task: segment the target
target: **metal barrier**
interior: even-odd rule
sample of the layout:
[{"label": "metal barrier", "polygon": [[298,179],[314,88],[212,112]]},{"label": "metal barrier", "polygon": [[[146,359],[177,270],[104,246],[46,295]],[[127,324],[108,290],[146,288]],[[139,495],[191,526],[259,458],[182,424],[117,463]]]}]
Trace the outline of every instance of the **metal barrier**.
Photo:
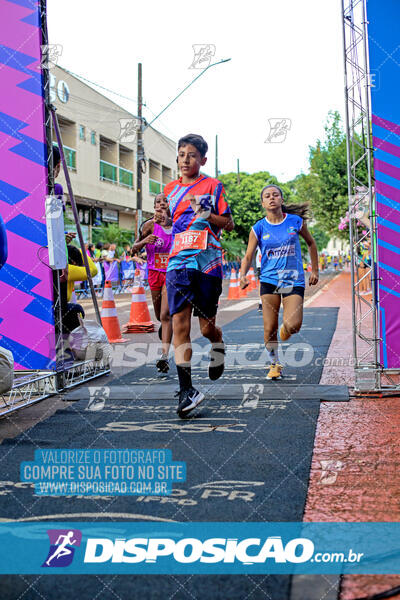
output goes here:
[{"label": "metal barrier", "polygon": [[100,376],[105,375],[110,373],[110,365],[108,359],[104,359],[98,361],[92,359],[73,363],[69,366],[65,367],[63,372],[59,373],[52,371],[15,371],[14,376],[14,383],[12,389],[7,393],[0,396],[0,417],[4,416],[49,397],[60,393],[65,390]]}]

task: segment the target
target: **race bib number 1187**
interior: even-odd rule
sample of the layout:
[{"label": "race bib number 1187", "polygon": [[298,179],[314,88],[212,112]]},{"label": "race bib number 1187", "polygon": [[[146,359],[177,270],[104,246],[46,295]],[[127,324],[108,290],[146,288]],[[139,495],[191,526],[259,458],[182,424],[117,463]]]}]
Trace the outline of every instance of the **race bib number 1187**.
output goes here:
[{"label": "race bib number 1187", "polygon": [[206,230],[198,231],[189,230],[175,235],[174,242],[174,254],[175,254],[183,250],[205,250],[207,247],[208,232]]}]

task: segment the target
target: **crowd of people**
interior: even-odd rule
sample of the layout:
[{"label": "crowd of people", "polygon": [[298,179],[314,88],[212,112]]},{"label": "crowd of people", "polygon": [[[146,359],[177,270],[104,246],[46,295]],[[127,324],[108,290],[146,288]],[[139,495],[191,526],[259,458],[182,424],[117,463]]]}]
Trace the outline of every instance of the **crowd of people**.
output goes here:
[{"label": "crowd of people", "polygon": [[[117,288],[116,291],[122,291],[130,284],[134,281],[135,271],[139,270],[141,279],[147,288],[148,271],[147,266],[147,256],[145,252],[141,252],[133,251],[132,247],[129,243],[124,244],[122,250],[118,251],[116,243],[98,242],[97,244],[89,243],[85,244],[86,253],[91,260],[97,266],[97,272],[93,279],[93,283],[96,290],[101,293],[104,288],[105,282],[109,281]],[[78,288],[78,294],[88,295],[88,286],[87,281],[83,281],[81,288]]]},{"label": "crowd of people", "polygon": [[[139,276],[145,288],[149,289],[148,274],[149,264],[148,254],[143,245],[141,250],[134,249],[137,245],[124,244],[122,249],[119,253],[115,243],[107,243],[99,242],[96,244],[86,242],[85,247],[87,254],[98,267],[97,274],[93,279],[95,289],[101,295],[106,281],[111,281],[117,293],[125,291],[127,287],[131,285],[135,278],[135,272],[139,271]],[[242,258],[238,256],[233,260],[226,260],[222,252],[222,257],[223,279],[230,279],[232,269],[239,278],[240,267]],[[87,281],[81,281],[82,285],[77,287],[78,296],[89,296],[88,286]]]}]

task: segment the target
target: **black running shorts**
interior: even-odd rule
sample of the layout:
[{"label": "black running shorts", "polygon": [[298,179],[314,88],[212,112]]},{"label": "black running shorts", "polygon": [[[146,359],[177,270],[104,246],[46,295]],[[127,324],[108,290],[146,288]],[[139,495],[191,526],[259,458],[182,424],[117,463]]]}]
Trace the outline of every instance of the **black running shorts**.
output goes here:
[{"label": "black running shorts", "polygon": [[305,288],[301,286],[278,286],[274,284],[269,283],[261,282],[260,287],[260,296],[267,294],[280,294],[283,298],[291,295],[299,295],[304,299]]}]

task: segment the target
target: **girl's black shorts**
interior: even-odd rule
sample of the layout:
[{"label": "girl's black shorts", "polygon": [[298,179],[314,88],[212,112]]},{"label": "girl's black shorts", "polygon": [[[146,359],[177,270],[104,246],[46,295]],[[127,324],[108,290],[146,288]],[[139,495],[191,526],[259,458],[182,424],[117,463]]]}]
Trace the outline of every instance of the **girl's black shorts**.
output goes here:
[{"label": "girl's black shorts", "polygon": [[261,282],[260,287],[260,296],[267,294],[280,294],[283,298],[291,295],[299,295],[304,299],[305,288],[301,286],[278,286],[274,284],[269,283]]}]

